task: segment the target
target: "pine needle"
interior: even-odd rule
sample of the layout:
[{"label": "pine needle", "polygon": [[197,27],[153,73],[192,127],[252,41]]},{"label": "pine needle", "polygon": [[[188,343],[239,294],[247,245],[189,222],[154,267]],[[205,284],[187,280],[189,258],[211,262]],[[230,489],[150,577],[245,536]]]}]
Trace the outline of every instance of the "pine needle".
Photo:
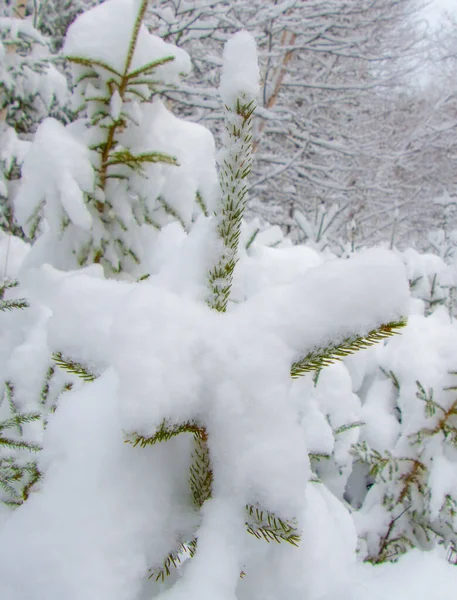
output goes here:
[{"label": "pine needle", "polygon": [[301,540],[301,536],[297,529],[296,523],[284,521],[269,511],[263,510],[259,507],[255,505],[246,505],[246,509],[248,516],[246,523],[247,532],[258,539],[262,539],[269,543],[273,541],[277,543],[286,542],[294,546],[298,546]]},{"label": "pine needle", "polygon": [[186,553],[191,559],[195,555],[197,547],[197,539],[195,538],[189,542],[185,542],[181,543],[179,550],[170,552],[165,559],[162,565],[156,568],[150,570],[150,574],[149,579],[154,578],[155,580],[164,582],[165,578],[171,574],[171,570],[178,568],[182,561],[181,556]]},{"label": "pine needle", "polygon": [[171,424],[168,420],[164,419],[153,436],[148,437],[135,433],[129,435],[125,438],[125,442],[133,445],[134,447],[139,446],[144,448],[149,445],[154,445],[157,443],[169,441],[174,437],[183,433],[190,433],[202,439],[206,439],[206,432],[204,428],[193,421],[188,421],[181,424]]},{"label": "pine needle", "polygon": [[394,335],[400,333],[400,329],[406,325],[405,319],[381,325],[379,328],[371,330],[366,336],[357,336],[345,338],[340,344],[334,345],[330,345],[325,348],[315,350],[309,353],[302,359],[292,364],[291,371],[292,378],[297,378],[307,373],[319,370],[363,349],[368,348]]},{"label": "pine needle", "polygon": [[98,376],[90,371],[89,369],[80,363],[72,360],[68,358],[64,358],[61,352],[57,352],[52,355],[52,358],[59,367],[68,372],[72,374],[76,375],[85,381],[88,382],[94,381]]}]

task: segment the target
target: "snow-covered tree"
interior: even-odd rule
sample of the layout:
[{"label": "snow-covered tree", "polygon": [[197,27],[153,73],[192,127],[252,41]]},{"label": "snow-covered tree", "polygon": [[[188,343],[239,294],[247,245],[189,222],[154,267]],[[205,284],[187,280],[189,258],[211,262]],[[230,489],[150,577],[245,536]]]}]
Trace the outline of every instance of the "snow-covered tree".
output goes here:
[{"label": "snow-covered tree", "polygon": [[62,47],[68,28],[78,15],[96,5],[101,3],[101,0],[41,0],[36,9],[36,15],[35,20],[37,29],[52,40],[53,49],[58,50]]},{"label": "snow-covered tree", "polygon": [[[321,412],[309,392],[317,380],[311,376],[351,353],[383,340],[404,324],[409,292],[403,264],[392,252],[375,250],[297,273],[293,270],[282,283],[252,290],[252,277],[246,277],[249,256],[240,245],[252,155],[251,125],[258,83],[254,40],[245,31],[226,43],[221,95],[225,107],[225,145],[220,154],[221,190],[218,198],[214,191],[214,152],[203,154],[198,167],[180,176],[180,149],[210,135],[183,123],[166,130],[173,140],[161,141],[157,130],[172,118],[159,101],[148,104],[150,88],[171,80],[187,64],[186,54],[152,36],[141,25],[145,2],[112,0],[81,15],[69,29],[66,47],[82,79],[76,88],[87,112],[84,119],[67,127],[47,119],[39,128],[25,163],[19,206],[23,223],[42,198],[46,201],[44,226],[48,228],[34,245],[21,273],[30,307],[38,318],[31,338],[31,327],[20,327],[23,343],[2,358],[4,373],[14,372],[26,396],[15,398],[28,408],[44,396],[48,410],[36,467],[41,479],[27,490],[27,501],[6,517],[0,532],[0,596],[10,598],[142,600],[149,597],[260,598],[316,597],[323,591],[320,570],[316,568],[324,556],[326,573],[335,575],[335,583],[351,562],[357,538],[347,508],[312,471],[307,452],[318,440],[312,430],[344,436],[354,423],[331,409]],[[141,235],[152,238],[155,269],[147,281],[118,281],[107,276],[120,269],[129,270],[125,255],[114,255],[113,231],[118,214],[125,226],[125,246]],[[41,262],[78,266],[75,252],[86,234],[93,251],[100,222],[107,244],[99,258],[92,253],[86,263],[95,263],[69,274]],[[52,354],[55,368],[81,381],[54,402],[53,374],[29,358],[45,363]],[[135,204],[143,190],[154,217],[159,219],[157,233],[150,227],[141,230]],[[335,468],[344,466],[348,440],[338,441]],[[204,215],[208,202],[199,181],[208,183],[215,215]],[[41,168],[43,185],[36,193],[31,183]],[[61,240],[57,238],[63,215],[68,217]],[[311,262],[318,255],[311,250],[299,256]],[[23,366],[24,355],[32,366],[26,373]],[[251,287],[242,289],[244,259],[245,279]]]},{"label": "snow-covered tree", "polygon": [[250,186],[251,199],[250,209],[270,223],[278,223],[297,239],[302,239],[302,231],[290,214],[301,213],[311,222],[317,205],[324,201],[327,211],[338,205],[334,229],[342,240],[351,241],[352,229],[346,224],[356,219],[359,243],[379,228],[381,236],[389,237],[396,192],[389,169],[397,155],[385,148],[386,132],[382,125],[385,98],[389,98],[391,85],[405,83],[401,76],[412,69],[422,34],[416,26],[418,7],[411,1],[371,0],[332,1],[270,2],[214,2],[209,4],[197,0],[189,3],[163,2],[151,4],[149,22],[161,35],[185,48],[191,47],[197,83],[166,94],[187,114],[207,123],[217,133],[222,113],[211,89],[217,81],[219,61],[214,48],[232,32],[242,27],[248,29],[255,37],[259,50],[262,87],[254,125],[255,153],[254,176]]},{"label": "snow-covered tree", "polygon": [[12,209],[13,201],[22,163],[29,146],[29,137],[44,118],[50,115],[54,115],[65,120],[65,106],[67,99],[67,89],[65,77],[61,74],[53,63],[47,40],[34,28],[32,19],[26,16],[26,2],[15,2],[3,9],[0,18],[0,205],[2,211],[0,225],[8,231],[20,232],[13,220]]},{"label": "snow-covered tree", "polygon": [[[207,214],[214,207],[216,176],[212,163],[213,143],[211,135],[202,127],[176,119],[156,95],[157,88],[173,85],[179,76],[190,69],[188,54],[149,33],[142,23],[147,1],[142,2],[140,16],[133,15],[129,0],[118,0],[114,11],[112,3],[105,3],[86,13],[70,27],[64,49],[67,59],[72,63],[75,88],[72,100],[80,118],[67,127],[54,120],[47,120],[40,126],[24,162],[21,185],[16,202],[16,216],[26,232],[33,230],[44,215],[41,248],[49,261],[61,268],[72,268],[101,262],[109,274],[128,272],[144,275],[149,270],[147,259],[151,249],[151,230],[159,231],[161,227],[174,220],[179,222],[183,230],[188,230],[199,214]],[[119,31],[120,14],[129,26]],[[113,37],[118,40],[115,54],[111,49]],[[43,164],[49,167],[43,172]]]}]

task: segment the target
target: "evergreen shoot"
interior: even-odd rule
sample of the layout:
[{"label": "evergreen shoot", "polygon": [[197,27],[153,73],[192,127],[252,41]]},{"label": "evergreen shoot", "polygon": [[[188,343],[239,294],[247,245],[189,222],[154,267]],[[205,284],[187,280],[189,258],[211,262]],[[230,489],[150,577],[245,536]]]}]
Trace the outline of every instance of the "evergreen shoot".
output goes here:
[{"label": "evergreen shoot", "polygon": [[309,353],[302,359],[293,363],[291,370],[291,377],[296,378],[310,372],[317,371],[361,350],[368,348],[387,339],[393,335],[400,333],[400,329],[406,325],[406,320],[402,320],[384,324],[377,328],[372,330],[365,336],[356,336],[345,338],[340,344],[330,345],[325,348],[315,350]]}]

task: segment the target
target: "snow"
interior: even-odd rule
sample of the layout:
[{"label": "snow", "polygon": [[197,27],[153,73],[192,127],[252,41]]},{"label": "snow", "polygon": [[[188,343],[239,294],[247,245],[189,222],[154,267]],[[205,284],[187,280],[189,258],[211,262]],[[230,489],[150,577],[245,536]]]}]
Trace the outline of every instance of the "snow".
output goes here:
[{"label": "snow", "polygon": [[156,164],[148,167],[146,178],[135,181],[139,193],[162,197],[180,216],[185,226],[189,228],[196,213],[195,199],[196,193],[200,193],[210,215],[214,210],[219,196],[218,181],[214,156],[215,146],[212,134],[202,125],[178,119],[164,106],[163,102],[157,100],[143,108],[142,122],[137,127],[133,127],[124,141],[136,152],[141,152],[149,149],[176,157],[179,166]]},{"label": "snow", "polygon": [[[40,124],[31,144],[21,142],[10,128],[3,131],[1,161],[22,163],[22,178],[15,200],[16,216],[27,232],[44,202],[40,237],[30,245],[12,236],[0,235],[0,265],[3,277],[19,277],[20,286],[6,291],[2,302],[25,297],[30,305],[22,310],[0,311],[0,383],[14,386],[14,406],[3,393],[0,402],[0,426],[15,411],[38,411],[39,419],[13,434],[43,447],[34,457],[42,476],[16,511],[0,504],[0,598],[7,600],[148,600],[156,596],[160,600],[333,600],[454,598],[457,573],[444,557],[456,519],[444,509],[450,497],[457,498],[457,451],[452,445],[457,355],[455,308],[448,289],[455,281],[455,270],[438,257],[409,250],[403,254],[376,248],[338,259],[322,252],[326,239],[312,240],[310,246],[292,246],[277,227],[261,229],[258,222],[242,224],[234,280],[226,313],[208,306],[208,275],[224,251],[218,229],[221,206],[213,137],[205,127],[176,118],[159,98],[143,103],[116,88],[115,78],[170,55],[175,59],[156,70],[161,86],[173,85],[190,67],[189,55],[141,28],[131,63],[126,59],[140,0],[109,0],[79,17],[70,28],[64,52],[93,61],[98,78],[79,80],[77,96],[90,106],[69,127],[49,118]],[[260,86],[254,37],[242,31],[229,40],[224,49],[221,97],[232,117],[236,101],[254,103]],[[290,375],[293,362],[409,316],[402,335],[295,380]],[[175,158],[177,164],[149,161],[141,173],[116,164],[106,185],[96,179],[100,158],[93,149],[115,122],[117,151],[156,152]],[[298,546],[257,539],[247,531],[247,505],[290,523],[301,540]],[[188,471],[195,462],[193,429],[197,428],[209,457],[211,496],[200,506],[192,500]],[[393,563],[375,566],[361,563],[367,557],[374,558],[393,523],[396,535],[409,535],[417,548]],[[108,279],[99,255],[95,263],[79,269],[78,250],[97,243],[121,273]],[[181,547],[181,565],[163,582],[147,578]],[[88,369],[96,378],[88,383],[55,363],[56,352]],[[189,430],[159,443],[135,444],[139,436],[151,440],[160,429],[178,426]],[[127,270],[113,248],[119,240],[138,255],[138,265]],[[95,97],[109,90],[106,113],[99,127],[90,122],[100,107]],[[0,444],[0,476],[5,458],[30,459],[31,455]],[[414,517],[442,534],[443,545],[415,530]],[[376,474],[360,450],[394,464]],[[233,139],[226,159],[242,166],[251,155],[238,156],[239,144]],[[426,492],[399,493],[413,473]],[[198,539],[197,553],[192,559],[180,545]],[[298,217],[309,236],[315,233],[311,221]],[[327,215],[320,211],[321,225],[338,211],[336,204]],[[274,9],[284,11],[292,5],[288,0]],[[85,65],[73,65],[76,75],[84,73]],[[7,26],[26,30],[13,19]],[[139,86],[149,100],[153,92]],[[451,428],[443,435],[443,421]]]},{"label": "snow", "polygon": [[[70,27],[67,34],[63,51],[65,55],[91,59],[108,65],[120,75],[124,72],[125,60],[131,39],[131,34],[138,12],[131,0],[108,0],[80,16]],[[159,78],[167,83],[174,83],[180,74],[187,74],[190,70],[190,59],[186,52],[149,33],[145,25],[141,25],[137,44],[130,65],[131,72],[162,58],[172,56],[174,60],[157,68],[155,72]],[[96,69],[106,77],[111,75],[102,66]]]},{"label": "snow", "polygon": [[318,600],[364,600],[368,597],[373,600],[391,600],[395,599],[408,600],[425,600],[430,597],[436,600],[449,600],[453,597],[457,583],[457,573],[455,566],[448,564],[444,558],[438,553],[425,553],[414,550],[407,555],[401,558],[398,563],[381,565],[374,568],[368,565],[359,566],[352,574],[348,582],[338,587],[338,590],[322,597]]},{"label": "snow", "polygon": [[235,105],[237,98],[242,99],[243,103],[247,104],[256,99],[259,92],[259,82],[260,76],[258,64],[256,46],[255,41],[251,34],[245,31],[241,31],[231,37],[225,46],[223,56],[224,64],[219,91],[223,102],[230,107]]},{"label": "snow", "polygon": [[118,91],[116,89],[111,98],[110,104],[111,112],[111,116],[114,121],[118,120],[120,116],[123,104],[122,99]]},{"label": "snow", "polygon": [[61,226],[62,208],[74,223],[86,229],[91,227],[91,217],[86,206],[83,193],[92,191],[94,183],[94,175],[87,148],[73,137],[59,121],[48,117],[38,128],[33,143],[24,160],[22,172],[22,184],[15,199],[15,213],[18,221],[27,232],[30,228],[30,219],[46,197],[47,202],[45,208],[47,220],[59,230]]},{"label": "snow", "polygon": [[[259,293],[252,297],[250,304],[240,308],[249,322],[257,323],[260,329],[272,329],[294,349],[297,360],[316,347],[326,347],[332,339],[342,341],[356,330],[365,335],[383,322],[394,321],[408,314],[409,292],[403,265],[392,253],[378,249],[374,249],[356,255],[350,260],[339,259],[325,263],[320,267],[308,270],[305,276],[292,284],[274,287],[265,294]],[[289,317],[293,309],[293,320]]]},{"label": "snow", "polygon": [[8,31],[10,39],[19,39],[20,35],[25,35],[37,42],[42,44],[46,43],[44,37],[34,28],[32,23],[30,20],[7,17],[0,17],[0,31]]},{"label": "snow", "polygon": [[[170,523],[181,521],[179,500],[183,495],[186,479],[177,477],[185,466],[177,453],[170,453],[170,445],[150,450],[136,450],[123,442],[116,406],[116,376],[108,372],[104,377],[78,394],[69,392],[61,409],[50,419],[45,439],[48,450],[42,454],[40,465],[48,472],[43,487],[47,493],[36,493],[27,506],[27,510],[17,510],[2,529],[2,537],[9,548],[0,550],[2,575],[0,583],[1,598],[21,598],[31,595],[38,600],[54,600],[63,597],[73,600],[83,597],[92,600],[133,598],[138,593],[141,576],[149,566],[163,558],[156,553],[161,547],[174,546]],[[170,444],[181,449],[188,441],[180,438]],[[157,494],[156,484],[158,480],[163,481]],[[27,548],[23,546],[24,536],[28,539]],[[173,454],[179,459],[174,465]],[[24,568],[29,577],[23,578]],[[172,520],[161,518],[165,514]],[[175,477],[164,476],[167,472]]]},{"label": "snow", "polygon": [[27,255],[30,250],[30,246],[25,242],[19,238],[2,232],[0,235],[0,277],[3,279],[7,278],[12,279],[17,278],[21,266]]}]

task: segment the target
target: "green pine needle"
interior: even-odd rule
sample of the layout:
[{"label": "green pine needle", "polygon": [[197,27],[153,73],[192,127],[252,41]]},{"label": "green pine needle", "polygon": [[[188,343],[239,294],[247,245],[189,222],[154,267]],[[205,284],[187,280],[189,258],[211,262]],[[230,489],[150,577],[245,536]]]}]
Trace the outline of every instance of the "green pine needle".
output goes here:
[{"label": "green pine needle", "polygon": [[366,424],[362,421],[357,421],[359,422],[356,422],[345,424],[341,426],[334,430],[334,435],[338,435],[342,433],[346,432],[355,428],[358,428],[363,426]]},{"label": "green pine needle", "polygon": [[307,373],[319,370],[363,349],[368,348],[390,337],[399,333],[399,329],[403,328],[406,324],[406,320],[403,319],[398,321],[387,323],[371,331],[365,336],[356,336],[345,338],[340,344],[334,345],[330,345],[325,348],[315,350],[309,353],[302,359],[292,364],[291,371],[291,377],[297,378]]},{"label": "green pine needle", "polygon": [[21,441],[10,438],[5,437],[0,435],[0,447],[3,446],[10,449],[21,450],[27,450],[33,452],[40,452],[42,449],[40,445],[32,442]]},{"label": "green pine needle", "polygon": [[94,66],[99,67],[107,71],[120,78],[123,76],[112,67],[106,63],[102,61],[93,59],[87,59],[82,57],[74,56],[66,56],[65,59],[73,63],[80,65],[89,67],[95,71]]},{"label": "green pine needle", "polygon": [[195,435],[195,446],[192,457],[192,463],[190,469],[189,484],[194,504],[197,509],[201,508],[206,500],[210,498],[212,494],[213,473],[212,471],[209,451],[206,438],[201,436]]},{"label": "green pine needle", "polygon": [[94,381],[98,376],[90,371],[89,369],[80,363],[67,358],[64,358],[61,352],[57,352],[52,355],[52,358],[59,367],[68,372],[72,374],[76,375],[85,381],[88,382]]},{"label": "green pine needle", "polygon": [[55,373],[56,369],[54,365],[51,365],[47,370],[44,381],[40,396],[40,400],[43,407],[47,401],[49,396],[50,388],[51,381]]},{"label": "green pine needle", "polygon": [[176,58],[173,56],[168,56],[156,60],[146,64],[139,68],[132,71],[125,76],[129,79],[132,79],[140,75],[147,75],[155,69],[160,66],[172,61]]},{"label": "green pine needle", "polygon": [[282,520],[271,512],[263,510],[259,507],[254,505],[246,505],[246,509],[248,517],[246,523],[247,532],[258,539],[262,539],[268,542],[273,542],[280,543],[284,541],[294,546],[298,546],[301,540],[301,536],[297,529],[295,522],[287,522]]},{"label": "green pine needle", "polygon": [[150,574],[149,579],[153,578],[157,581],[164,582],[165,578],[171,574],[171,570],[178,568],[182,561],[180,556],[187,554],[191,559],[195,555],[197,547],[197,540],[196,538],[188,542],[181,543],[179,550],[170,552],[167,556],[162,565],[156,568],[150,570]]},{"label": "green pine needle", "polygon": [[168,421],[164,419],[153,436],[148,437],[135,433],[126,436],[125,442],[133,445],[133,447],[139,446],[144,448],[149,445],[154,445],[157,443],[169,441],[174,437],[183,433],[190,433],[197,437],[204,438],[206,435],[203,428],[193,421],[189,421],[182,424],[173,425]]},{"label": "green pine needle", "polygon": [[7,419],[0,422],[0,432],[14,427],[18,427],[41,419],[41,413],[16,413],[11,417]]},{"label": "green pine needle", "polygon": [[127,148],[119,151],[111,152],[110,157],[106,164],[108,166],[118,165],[121,164],[140,172],[144,163],[163,163],[178,166],[180,165],[175,157],[159,152],[145,152],[134,155]]},{"label": "green pine needle", "polygon": [[26,299],[21,298],[17,299],[0,300],[0,311],[11,311],[17,309],[21,310],[29,307],[29,304]]}]

